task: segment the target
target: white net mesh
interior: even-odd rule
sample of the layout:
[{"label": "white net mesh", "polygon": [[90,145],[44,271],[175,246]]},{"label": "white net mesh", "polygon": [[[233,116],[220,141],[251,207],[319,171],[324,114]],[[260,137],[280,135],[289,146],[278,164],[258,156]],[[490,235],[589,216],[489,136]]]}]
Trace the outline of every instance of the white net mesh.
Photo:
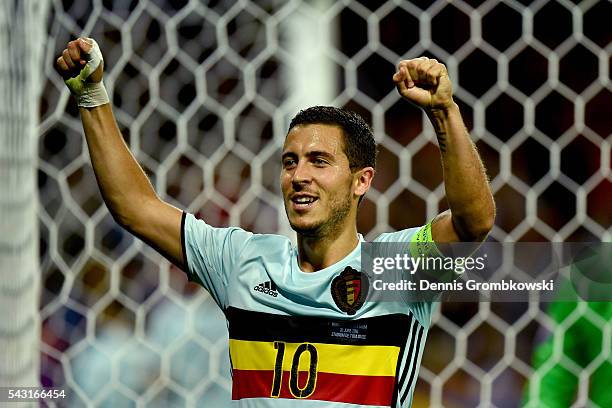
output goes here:
[{"label": "white net mesh", "polygon": [[[609,211],[612,188],[609,108],[612,104],[609,17],[612,5],[605,1],[541,1],[533,2],[505,1],[353,1],[331,2],[142,0],[57,1],[53,2],[45,67],[47,78],[41,110],[39,175],[42,276],[42,384],[68,387],[72,405],[225,406],[230,397],[227,333],[222,315],[204,291],[186,282],[185,275],[115,224],[101,201],[86,151],[76,108],[50,63],[68,41],[83,33],[96,38],[104,52],[107,70],[106,81],[121,130],[161,196],[173,204],[199,214],[214,226],[238,225],[256,232],[288,232],[277,183],[279,168],[278,153],[290,118],[298,108],[317,103],[348,107],[362,114],[372,125],[381,150],[377,178],[360,211],[360,230],[366,235],[422,224],[445,207],[441,168],[433,131],[420,111],[399,100],[391,81],[394,66],[402,57],[433,56],[447,65],[466,122],[488,168],[499,212],[491,238],[499,241],[578,240],[610,240],[612,219]],[[445,304],[436,316],[425,351],[413,406],[517,406],[527,378],[533,376],[530,361],[536,332],[543,338],[557,327],[538,304],[463,304]],[[580,381],[577,406],[587,406],[589,377],[610,356],[611,324],[584,307],[558,327],[566,329],[581,316],[595,323],[604,345],[591,364],[580,367],[561,353],[555,354]]]}]

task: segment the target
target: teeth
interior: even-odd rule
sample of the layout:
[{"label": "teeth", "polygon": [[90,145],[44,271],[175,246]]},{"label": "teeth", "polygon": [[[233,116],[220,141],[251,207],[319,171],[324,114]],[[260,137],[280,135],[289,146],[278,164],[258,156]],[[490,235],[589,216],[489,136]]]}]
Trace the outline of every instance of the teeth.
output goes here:
[{"label": "teeth", "polygon": [[310,203],[314,201],[315,200],[311,197],[300,197],[295,199],[295,202],[303,204],[308,203]]}]

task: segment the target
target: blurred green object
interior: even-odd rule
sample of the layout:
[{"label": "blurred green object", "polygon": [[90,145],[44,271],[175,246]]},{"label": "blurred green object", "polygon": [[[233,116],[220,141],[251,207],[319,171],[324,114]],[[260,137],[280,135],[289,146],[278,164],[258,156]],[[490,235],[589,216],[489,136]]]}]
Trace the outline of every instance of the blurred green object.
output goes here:
[{"label": "blurred green object", "polygon": [[588,378],[588,406],[612,407],[612,392],[610,385],[612,378],[612,301],[592,301],[606,296],[609,300],[612,277],[612,260],[609,243],[602,243],[578,254],[574,259],[571,271],[571,284],[564,290],[577,292],[577,297],[589,301],[552,302],[546,314],[557,324],[554,333],[534,349],[533,366],[536,374],[530,378],[526,391],[523,405],[531,407],[568,408],[577,400],[580,380],[579,376],[586,374]]}]

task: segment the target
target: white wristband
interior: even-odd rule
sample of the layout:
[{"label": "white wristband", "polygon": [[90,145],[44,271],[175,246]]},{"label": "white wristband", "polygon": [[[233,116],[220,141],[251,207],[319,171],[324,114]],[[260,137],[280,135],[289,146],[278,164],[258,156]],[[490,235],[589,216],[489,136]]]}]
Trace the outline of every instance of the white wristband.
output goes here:
[{"label": "white wristband", "polygon": [[109,103],[109,98],[106,90],[104,85],[102,81],[98,82],[92,83],[83,83],[82,94],[76,96],[77,103],[79,107],[83,107],[90,108],[102,105]]},{"label": "white wristband", "polygon": [[86,64],[81,70],[78,75],[65,81],[72,94],[76,97],[78,106],[83,107],[94,107],[109,103],[108,95],[102,81],[98,82],[88,82],[87,79],[99,66],[103,61],[102,53],[96,41],[90,38],[85,38],[85,41],[89,42],[92,46],[88,54],[82,55],[86,60]]}]

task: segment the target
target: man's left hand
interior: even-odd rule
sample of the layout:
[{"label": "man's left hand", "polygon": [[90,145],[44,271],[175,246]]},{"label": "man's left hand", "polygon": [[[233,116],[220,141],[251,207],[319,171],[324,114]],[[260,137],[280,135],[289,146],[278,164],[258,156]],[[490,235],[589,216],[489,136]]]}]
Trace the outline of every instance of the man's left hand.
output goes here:
[{"label": "man's left hand", "polygon": [[449,109],[454,103],[452,96],[452,86],[445,65],[434,59],[430,59],[426,57],[422,57],[414,59],[401,61],[396,72],[392,77],[401,96],[410,102],[426,110]]}]

